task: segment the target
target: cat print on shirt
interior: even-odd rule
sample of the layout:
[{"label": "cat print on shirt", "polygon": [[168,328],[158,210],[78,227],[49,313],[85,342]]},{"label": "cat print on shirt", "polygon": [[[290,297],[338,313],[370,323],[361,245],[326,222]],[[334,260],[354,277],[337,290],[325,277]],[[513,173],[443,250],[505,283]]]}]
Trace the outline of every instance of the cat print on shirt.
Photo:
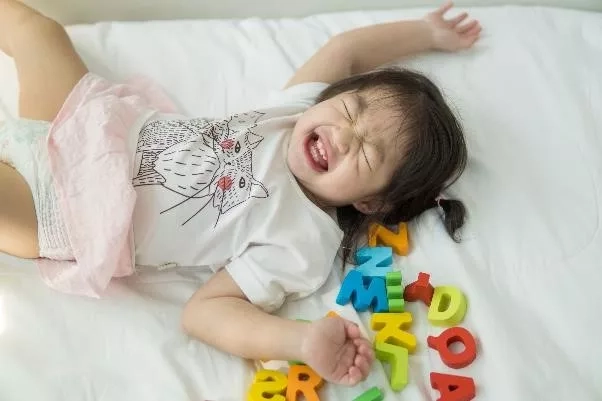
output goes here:
[{"label": "cat print on shirt", "polygon": [[182,196],[183,200],[160,213],[166,213],[189,201],[199,202],[199,210],[181,224],[186,224],[210,205],[218,211],[217,223],[222,215],[251,198],[268,198],[268,192],[264,185],[253,177],[252,163],[254,151],[264,138],[252,131],[263,113],[251,112],[234,115],[228,119],[220,120],[193,119],[189,120],[159,120],[151,122],[142,128],[138,142],[136,156],[136,172],[133,181],[133,186],[159,185]]}]

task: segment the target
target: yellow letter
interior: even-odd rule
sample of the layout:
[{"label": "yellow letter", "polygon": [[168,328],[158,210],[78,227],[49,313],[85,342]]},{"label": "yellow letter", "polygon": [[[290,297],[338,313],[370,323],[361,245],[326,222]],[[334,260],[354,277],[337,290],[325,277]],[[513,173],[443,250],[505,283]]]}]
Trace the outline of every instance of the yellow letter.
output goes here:
[{"label": "yellow letter", "polygon": [[449,286],[444,286],[442,287],[436,287],[427,316],[430,323],[435,326],[439,326],[448,327],[458,325],[463,319],[465,315],[467,307],[467,302],[463,293],[457,288]]},{"label": "yellow letter", "polygon": [[379,342],[375,342],[375,357],[381,361],[390,363],[391,369],[390,383],[391,387],[394,391],[400,391],[408,384],[408,351],[406,348],[390,344]]},{"label": "yellow letter", "polygon": [[408,312],[403,313],[373,313],[371,320],[371,326],[373,330],[378,331],[374,339],[374,343],[381,342],[405,347],[410,353],[414,352],[416,345],[416,336],[401,329],[407,326],[410,326],[412,322],[412,315]]},{"label": "yellow letter", "polygon": [[257,372],[248,394],[247,401],[262,401],[266,400],[275,401],[286,401],[284,394],[285,394],[287,386],[287,377],[281,372],[273,370],[266,370],[264,369]]}]

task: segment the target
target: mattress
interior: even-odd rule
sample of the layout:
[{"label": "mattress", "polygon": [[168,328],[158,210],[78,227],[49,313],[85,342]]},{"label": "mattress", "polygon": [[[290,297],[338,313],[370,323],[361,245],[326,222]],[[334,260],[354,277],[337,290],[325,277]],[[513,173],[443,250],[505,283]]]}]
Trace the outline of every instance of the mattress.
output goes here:
[{"label": "mattress", "polygon": [[[428,323],[424,304],[407,304],[414,318],[411,329],[419,344],[409,360],[409,385],[401,392],[392,391],[388,382],[389,368],[377,361],[367,381],[353,388],[327,384],[320,390],[322,400],[350,400],[375,385],[385,391],[385,400],[436,400],[439,393],[430,387],[429,373],[440,372],[472,377],[476,384],[476,400],[602,400],[602,348],[598,343],[602,326],[597,309],[602,303],[602,244],[600,203],[602,176],[602,13],[538,7],[496,7],[469,9],[484,25],[483,37],[474,49],[457,54],[433,53],[397,63],[424,72],[439,84],[460,116],[466,132],[470,155],[467,171],[446,195],[464,200],[470,214],[459,245],[449,239],[434,209],[410,223],[411,253],[394,259],[407,284],[421,272],[430,273],[432,284],[457,286],[468,298],[468,310],[462,325],[476,337],[478,353],[474,362],[459,370],[451,370],[426,343],[426,337],[442,332]],[[179,321],[182,305],[208,275],[198,270],[144,271],[132,277],[114,281],[103,299],[78,298],[54,292],[43,285],[32,263],[0,255],[0,400],[76,401],[177,400],[241,401],[245,397],[258,364],[217,351],[182,334]],[[215,117],[249,109],[283,86],[296,69],[333,34],[356,26],[421,16],[425,9],[322,14],[300,19],[201,20],[95,24],[69,27],[68,31],[90,70],[115,80],[124,80],[135,74],[145,74],[161,84],[187,115]],[[319,292],[303,300],[287,303],[278,313],[291,318],[316,319],[332,310],[361,324],[365,335],[372,337],[369,312],[357,313],[350,305],[340,306],[334,303],[341,281],[340,266],[334,266],[332,275]],[[4,55],[0,59],[0,96],[15,109],[17,82],[13,64]]]}]

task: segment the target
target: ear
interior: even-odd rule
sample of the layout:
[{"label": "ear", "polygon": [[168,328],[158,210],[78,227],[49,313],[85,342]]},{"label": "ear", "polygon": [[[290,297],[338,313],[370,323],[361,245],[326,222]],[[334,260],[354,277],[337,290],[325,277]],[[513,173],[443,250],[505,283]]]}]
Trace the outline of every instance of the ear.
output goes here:
[{"label": "ear", "polygon": [[252,193],[251,196],[255,198],[266,198],[269,196],[268,191],[262,183],[252,178],[251,181],[251,189]]},{"label": "ear", "polygon": [[363,214],[370,215],[382,210],[383,206],[383,200],[379,198],[372,198],[364,200],[353,203],[354,208]]},{"label": "ear", "polygon": [[247,138],[248,144],[251,149],[255,149],[264,138],[261,136],[256,134],[249,130],[247,132]]}]

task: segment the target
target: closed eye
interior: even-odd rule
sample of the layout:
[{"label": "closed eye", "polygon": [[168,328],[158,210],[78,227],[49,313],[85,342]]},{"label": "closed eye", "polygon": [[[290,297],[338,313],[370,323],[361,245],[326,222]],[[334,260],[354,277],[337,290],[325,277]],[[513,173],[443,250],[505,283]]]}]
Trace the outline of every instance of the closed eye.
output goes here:
[{"label": "closed eye", "polygon": [[344,100],[341,99],[341,100],[343,104],[349,119],[349,120],[353,122],[353,118],[352,118],[348,108]]},{"label": "closed eye", "polygon": [[[361,149],[364,156],[366,162],[368,166],[371,171],[373,170],[371,165],[367,157],[364,147],[364,141],[360,139],[361,141]],[[349,119],[352,123],[353,125],[354,121],[344,100],[341,99]],[[353,129],[354,129],[355,132],[355,126]],[[359,135],[356,136],[360,137]]]}]

